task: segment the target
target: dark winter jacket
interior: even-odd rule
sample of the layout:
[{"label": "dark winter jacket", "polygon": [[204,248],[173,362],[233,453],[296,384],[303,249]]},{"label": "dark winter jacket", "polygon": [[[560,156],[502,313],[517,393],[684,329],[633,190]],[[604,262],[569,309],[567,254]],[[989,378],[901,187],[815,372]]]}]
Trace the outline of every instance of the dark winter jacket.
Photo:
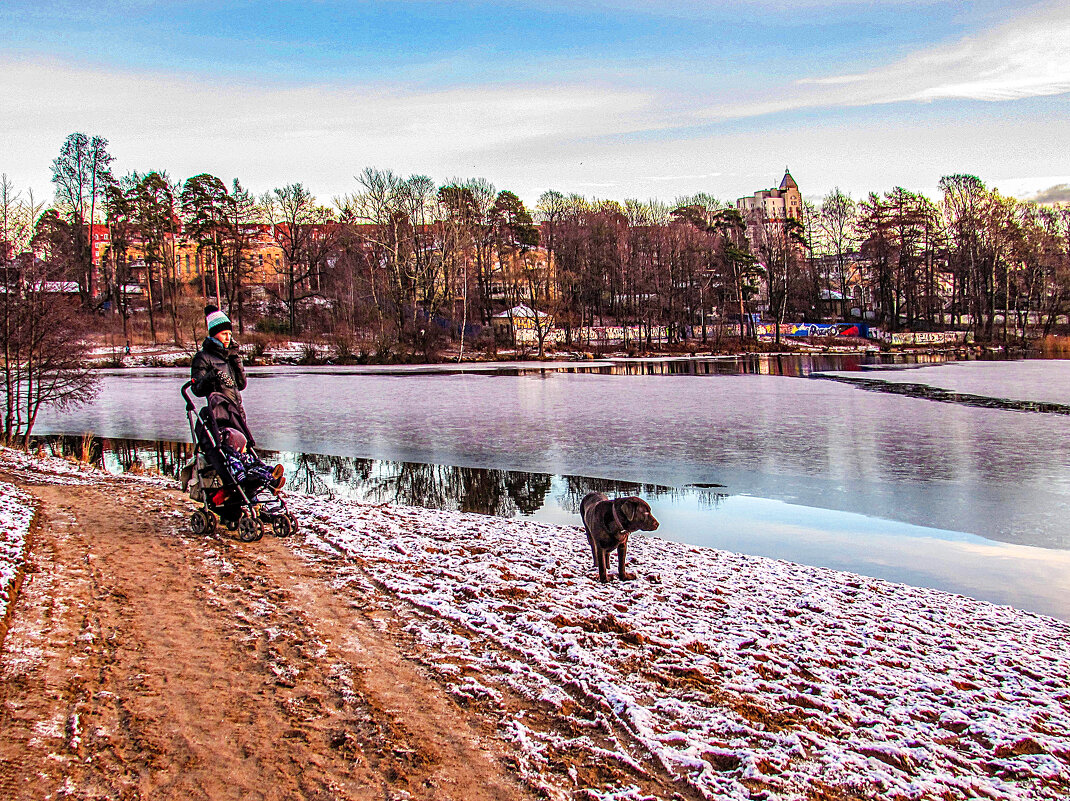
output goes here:
[{"label": "dark winter jacket", "polygon": [[222,442],[222,432],[224,428],[231,428],[241,433],[249,445],[255,446],[255,441],[247,423],[245,412],[240,404],[236,404],[227,396],[221,393],[213,392],[207,398],[206,418],[216,442]]},{"label": "dark winter jacket", "polygon": [[234,342],[226,350],[219,341],[211,337],[207,337],[202,344],[201,348],[193,358],[191,365],[192,391],[197,397],[206,397],[213,392],[222,393],[241,409],[241,398],[240,393],[247,385],[246,375],[240,352]]}]

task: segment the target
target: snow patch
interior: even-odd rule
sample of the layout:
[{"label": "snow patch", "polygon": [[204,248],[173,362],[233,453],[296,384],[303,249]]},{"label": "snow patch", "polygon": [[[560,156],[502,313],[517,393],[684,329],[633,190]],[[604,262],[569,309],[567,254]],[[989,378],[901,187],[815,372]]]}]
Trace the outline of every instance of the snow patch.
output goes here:
[{"label": "snow patch", "polygon": [[[629,554],[639,580],[598,584],[581,528],[474,515],[290,495],[289,504],[304,522],[306,555],[328,552],[348,556],[379,589],[414,609],[410,629],[456,698],[496,706],[507,691],[565,719],[567,729],[598,735],[565,740],[553,728],[513,719],[504,728],[527,756],[521,769],[529,778],[548,768],[555,749],[580,749],[600,761],[617,761],[640,772],[660,764],[705,798],[804,798],[816,786],[857,797],[1055,799],[1070,793],[1070,645],[1070,626],[1060,621],[959,596],[835,571],[646,538],[634,540]],[[587,798],[645,798],[635,787],[584,788]]]}]

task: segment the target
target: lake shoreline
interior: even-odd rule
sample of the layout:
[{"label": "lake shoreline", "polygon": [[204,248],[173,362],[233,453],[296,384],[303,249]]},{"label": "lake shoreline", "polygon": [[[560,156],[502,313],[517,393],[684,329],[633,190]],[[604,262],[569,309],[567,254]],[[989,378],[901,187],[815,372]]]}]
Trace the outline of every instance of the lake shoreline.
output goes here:
[{"label": "lake shoreline", "polygon": [[[942,345],[890,346],[859,342],[849,344],[794,342],[783,341],[779,347],[764,342],[748,350],[733,349],[721,350],[695,347],[637,352],[633,350],[577,350],[556,351],[541,357],[524,350],[500,349],[496,354],[466,353],[460,359],[448,353],[440,354],[433,362],[414,357],[379,358],[374,356],[337,358],[329,344],[294,341],[280,342],[263,348],[243,347],[246,366],[408,366],[491,365],[501,363],[522,363],[534,365],[564,362],[582,364],[606,360],[739,359],[762,357],[792,357],[812,355],[943,355],[967,358],[987,355],[1021,357],[1040,352],[1032,349],[1006,349],[1002,346],[965,345],[947,346]],[[97,345],[90,353],[91,366],[102,369],[188,366],[198,347],[198,345],[133,345],[127,354],[124,347],[115,345]]]},{"label": "lake shoreline", "polygon": [[[448,756],[427,726],[431,709],[452,709],[448,732],[477,731],[496,769],[481,761],[471,769],[510,787],[500,797],[675,797],[675,793],[708,797],[794,799],[821,786],[826,794],[918,798],[1062,798],[1070,789],[1070,701],[1063,681],[1070,672],[1070,623],[958,596],[819,568],[644,538],[635,542],[629,561],[639,580],[597,584],[580,528],[290,494],[289,502],[304,527],[296,538],[241,545],[223,533],[206,539],[192,536],[185,521],[192,506],[166,479],[111,476],[65,460],[2,451],[2,479],[35,496],[52,529],[36,536],[26,560],[39,571],[48,548],[84,542],[96,582],[123,594],[86,594],[70,611],[95,620],[102,635],[54,642],[55,628],[34,628],[33,604],[77,590],[83,579],[63,565],[27,581],[0,658],[0,670],[25,711],[50,709],[34,677],[47,670],[54,690],[83,679],[76,653],[110,645],[111,658],[90,674],[105,682],[63,717],[54,734],[26,714],[7,731],[37,730],[36,738],[5,737],[7,754],[21,746],[38,788],[121,786],[126,774],[111,759],[124,733],[107,725],[111,697],[161,732],[119,751],[151,759],[140,779],[150,788],[172,776],[182,757],[172,748],[178,736],[192,748],[199,769],[183,782],[230,774],[237,787],[273,778],[229,771],[230,747],[206,748],[203,725],[167,706],[190,697],[221,711],[212,718],[222,737],[236,733],[234,686],[202,687],[200,674],[186,669],[197,660],[227,671],[226,630],[245,641],[243,670],[227,684],[265,681],[269,698],[328,696],[343,673],[357,704],[331,714],[331,736],[308,714],[283,721],[281,731],[304,732],[252,745],[266,771],[299,755],[307,764],[333,764],[345,783],[383,743],[346,710],[375,710],[383,676],[411,675],[406,713],[395,715],[388,741],[419,756],[394,775],[399,788],[422,779],[428,770],[459,779],[468,761]],[[131,611],[143,602],[188,618],[181,628],[203,633],[197,649],[169,651],[171,663],[152,661],[167,637],[183,636],[158,619],[133,638]],[[185,578],[160,582],[169,565],[190,565]],[[153,686],[121,683],[127,664]],[[340,737],[350,744],[344,764],[330,756]],[[242,702],[271,720],[253,693]],[[114,539],[106,521],[131,534]]]},{"label": "lake shoreline", "polygon": [[[520,510],[546,522],[568,522],[580,496],[589,490],[641,495],[674,523],[665,529],[682,541],[930,586],[1066,617],[1067,577],[1059,568],[1070,555],[1064,519],[1067,415],[1042,412],[1070,386],[1070,361],[943,361],[939,356],[901,360],[807,357],[742,360],[689,360],[422,367],[253,367],[244,402],[257,443],[313,487],[322,479],[342,496],[507,514]],[[36,433],[149,441],[143,464],[156,465],[152,442],[189,442],[189,429],[178,390],[188,373],[184,368],[105,371],[98,399],[83,409],[40,416]],[[838,370],[882,381],[905,392],[876,392],[837,381],[812,380]],[[948,389],[935,398],[907,386],[920,383]],[[972,396],[986,394],[1009,400],[978,406]],[[82,444],[72,440],[67,452],[80,452]],[[126,463],[137,460],[121,443]]]}]

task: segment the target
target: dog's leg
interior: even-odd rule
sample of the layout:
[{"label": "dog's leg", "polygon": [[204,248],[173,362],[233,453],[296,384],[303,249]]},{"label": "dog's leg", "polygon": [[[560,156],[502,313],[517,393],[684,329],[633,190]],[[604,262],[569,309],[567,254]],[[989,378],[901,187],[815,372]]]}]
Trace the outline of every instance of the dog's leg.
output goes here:
[{"label": "dog's leg", "polygon": [[635,574],[626,572],[625,565],[627,550],[627,541],[623,541],[618,547],[618,573],[621,581],[632,580],[636,578]]},{"label": "dog's leg", "polygon": [[600,583],[609,583],[608,574],[609,550],[598,547],[596,557]]},{"label": "dog's leg", "polygon": [[589,545],[591,549],[594,566],[597,570],[599,566],[599,561],[598,550],[594,538],[589,530],[587,529],[585,523],[585,529]]}]

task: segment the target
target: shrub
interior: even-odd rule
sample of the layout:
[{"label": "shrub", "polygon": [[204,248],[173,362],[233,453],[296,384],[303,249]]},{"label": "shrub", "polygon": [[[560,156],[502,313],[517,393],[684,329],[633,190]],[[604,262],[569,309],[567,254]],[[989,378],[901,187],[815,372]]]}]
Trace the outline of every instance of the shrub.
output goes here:
[{"label": "shrub", "polygon": [[261,332],[266,334],[283,335],[290,335],[290,330],[289,325],[287,320],[277,318],[265,317],[257,322],[256,329]]}]

